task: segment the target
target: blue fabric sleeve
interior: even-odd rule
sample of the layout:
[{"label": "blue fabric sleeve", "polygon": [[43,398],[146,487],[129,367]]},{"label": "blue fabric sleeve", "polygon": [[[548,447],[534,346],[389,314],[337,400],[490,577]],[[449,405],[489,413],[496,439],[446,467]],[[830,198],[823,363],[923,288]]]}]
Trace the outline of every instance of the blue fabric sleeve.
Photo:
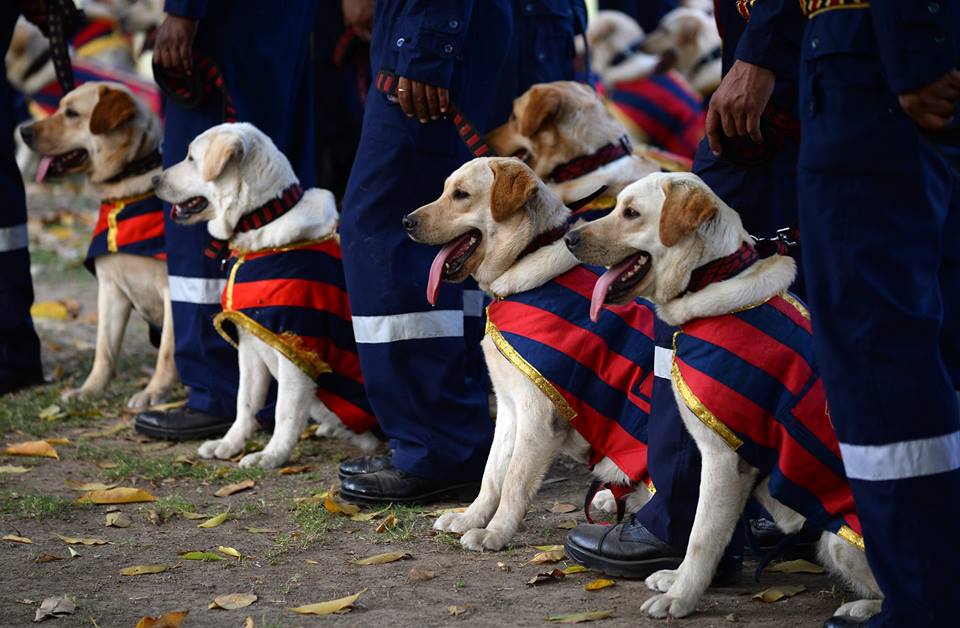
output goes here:
[{"label": "blue fabric sleeve", "polygon": [[955,0],[935,0],[919,2],[905,2],[901,0],[870,0],[870,7],[881,60],[891,89],[899,94],[925,86],[957,67],[960,38],[960,4]]},{"label": "blue fabric sleeve", "polygon": [[199,19],[205,16],[207,8],[207,0],[165,0],[164,11],[169,14],[184,17]]},{"label": "blue fabric sleeve", "polygon": [[395,70],[398,75],[430,85],[446,88],[450,87],[454,64],[464,45],[475,0],[409,0],[404,7],[394,27],[388,45],[398,52],[398,61]]},{"label": "blue fabric sleeve", "polygon": [[795,0],[756,0],[750,11],[750,18],[736,48],[736,59],[755,65],[776,71],[780,61],[785,58],[797,58],[795,46],[792,50],[790,42],[793,38],[784,36],[786,32],[804,23],[805,19],[801,12],[799,3]]}]

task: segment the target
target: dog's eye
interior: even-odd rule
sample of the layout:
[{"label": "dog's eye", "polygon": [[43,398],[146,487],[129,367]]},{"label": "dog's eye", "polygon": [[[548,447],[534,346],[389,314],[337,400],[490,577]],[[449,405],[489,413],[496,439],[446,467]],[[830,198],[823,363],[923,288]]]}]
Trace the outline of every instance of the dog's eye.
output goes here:
[{"label": "dog's eye", "polygon": [[64,112],[65,116],[69,118],[74,118],[79,117],[79,113],[71,108],[67,108]]},{"label": "dog's eye", "polygon": [[463,190],[459,189],[455,189],[452,195],[455,200],[460,200],[464,199],[469,198],[470,194]]},{"label": "dog's eye", "polygon": [[627,219],[632,219],[636,218],[640,216],[639,212],[635,209],[627,205],[623,212],[624,217],[629,218]]}]

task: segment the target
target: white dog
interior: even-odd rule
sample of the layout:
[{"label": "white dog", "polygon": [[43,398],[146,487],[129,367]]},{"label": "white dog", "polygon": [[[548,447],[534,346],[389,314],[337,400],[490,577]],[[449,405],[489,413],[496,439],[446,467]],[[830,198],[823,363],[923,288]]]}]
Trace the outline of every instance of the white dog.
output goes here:
[{"label": "white dog", "polygon": [[818,546],[822,562],[867,599],[845,604],[835,614],[865,618],[879,611],[881,594],[866,560],[862,538],[853,528],[859,526],[813,356],[809,318],[804,307],[786,291],[795,276],[794,260],[778,255],[759,261],[737,214],[693,174],[653,174],[623,190],[613,214],[570,232],[567,243],[580,260],[612,267],[597,284],[593,302],[615,302],[644,295],[655,301],[660,319],[681,329],[676,335],[672,368],[673,390],[684,422],[703,456],[699,499],[685,559],[677,570],[658,571],[646,579],[647,587],[662,593],[647,600],[642,608],[653,617],[682,617],[692,613],[711,579],[749,495],[753,493],[787,534],[799,530],[806,518],[825,531]]},{"label": "white dog", "polygon": [[336,234],[337,213],[332,193],[322,189],[301,190],[290,163],[267,136],[248,123],[216,125],[192,141],[185,160],[162,172],[156,193],[173,204],[172,213],[177,222],[186,225],[208,220],[208,230],[215,242],[233,250],[233,262],[223,298],[224,311],[214,320],[220,333],[239,348],[240,381],[235,422],[223,438],[206,442],[198,449],[200,457],[228,459],[240,453],[258,425],[255,415],[264,407],[271,376],[278,381],[275,430],[265,450],[245,455],[239,465],[273,468],[287,461],[309,418],[319,421],[324,434],[343,438],[365,451],[372,451],[380,442],[368,429],[376,425],[362,391],[362,380],[350,326]]},{"label": "white dog", "polygon": [[692,86],[704,96],[711,94],[720,83],[722,74],[721,41],[713,16],[697,8],[679,7],[664,16],[655,30],[647,34],[643,46],[644,50],[651,54],[672,56],[674,60],[674,68],[686,77]]}]

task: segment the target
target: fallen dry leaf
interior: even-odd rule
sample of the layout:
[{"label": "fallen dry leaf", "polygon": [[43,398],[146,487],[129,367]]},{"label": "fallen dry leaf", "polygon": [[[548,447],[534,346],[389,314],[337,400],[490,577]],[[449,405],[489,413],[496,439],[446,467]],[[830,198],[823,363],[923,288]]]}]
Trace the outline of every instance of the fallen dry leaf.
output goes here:
[{"label": "fallen dry leaf", "polygon": [[130,426],[127,421],[121,421],[101,430],[96,430],[82,434],[86,438],[99,438],[113,436]]},{"label": "fallen dry leaf", "polygon": [[71,558],[73,558],[79,556],[80,556],[79,552],[74,549],[73,547],[69,546],[67,547],[69,554],[70,552]]},{"label": "fallen dry leaf", "polygon": [[556,528],[561,529],[570,530],[575,528],[577,526],[577,522],[574,520],[566,520],[557,524]]},{"label": "fallen dry leaf", "polygon": [[497,566],[499,570],[506,572],[510,572],[511,571],[511,567],[507,564],[503,562],[497,562]]},{"label": "fallen dry leaf", "polygon": [[216,609],[233,610],[246,607],[257,601],[258,596],[252,593],[233,593],[216,597],[209,605],[207,609]]},{"label": "fallen dry leaf", "polygon": [[62,437],[56,438],[47,438],[42,440],[51,445],[65,445],[71,442],[68,438]]},{"label": "fallen dry leaf", "polygon": [[30,313],[33,318],[64,321],[70,319],[75,319],[79,313],[79,307],[75,301],[71,300],[53,300],[49,301],[36,301],[30,308]]},{"label": "fallen dry leaf", "polygon": [[174,464],[181,464],[189,466],[196,466],[201,464],[200,462],[184,454],[180,454],[171,462]]},{"label": "fallen dry leaf", "polygon": [[574,512],[579,508],[575,505],[570,503],[555,502],[549,511],[556,514],[564,514]]},{"label": "fallen dry leaf", "polygon": [[183,611],[173,611],[164,613],[158,617],[144,616],[137,623],[135,628],[180,628],[184,619],[190,612],[185,610]]},{"label": "fallen dry leaf", "polygon": [[559,544],[555,545],[538,545],[533,547],[541,551],[553,551],[560,550],[564,549],[564,546]]},{"label": "fallen dry leaf", "polygon": [[222,524],[228,520],[230,513],[230,509],[205,521],[197,525],[198,528],[213,528],[218,526]]},{"label": "fallen dry leaf", "polygon": [[279,530],[267,528],[257,527],[245,527],[244,529],[249,532],[256,534],[271,534],[279,532]]},{"label": "fallen dry leaf", "polygon": [[594,591],[603,589],[614,586],[616,584],[614,580],[601,578],[600,579],[596,579],[589,582],[585,585],[585,591]]},{"label": "fallen dry leaf", "polygon": [[308,564],[317,565],[321,564],[319,563],[321,562],[311,559],[305,559],[304,562]]},{"label": "fallen dry leaf", "polygon": [[333,514],[340,514],[351,517],[357,515],[361,509],[358,506],[338,501],[334,497],[333,490],[329,490],[322,495],[324,508],[329,512]]},{"label": "fallen dry leaf", "polygon": [[753,595],[753,599],[767,603],[771,603],[794,596],[808,589],[803,585],[786,585],[784,586],[772,587]]},{"label": "fallen dry leaf", "polygon": [[225,555],[237,558],[241,558],[241,553],[234,548],[222,545],[217,548],[219,552]]},{"label": "fallen dry leaf", "polygon": [[452,616],[458,616],[467,613],[469,609],[467,607],[452,605],[447,607],[448,614]]},{"label": "fallen dry leaf", "polygon": [[208,514],[196,513],[181,510],[180,513],[181,516],[186,519],[193,520],[208,519],[212,516]]},{"label": "fallen dry leaf", "polygon": [[59,405],[51,405],[42,409],[37,416],[42,420],[53,420],[65,416],[66,414]]},{"label": "fallen dry leaf", "polygon": [[43,440],[29,441],[10,445],[2,452],[6,455],[41,457],[55,458],[59,460],[59,455],[55,448],[49,443]]},{"label": "fallen dry leaf", "polygon": [[367,589],[363,589],[355,594],[329,601],[305,605],[287,609],[300,614],[319,615],[326,615],[339,612],[352,606]]},{"label": "fallen dry leaf", "polygon": [[179,554],[183,559],[188,560],[211,561],[224,561],[226,559],[216,553],[208,551],[187,551]]},{"label": "fallen dry leaf", "polygon": [[435,572],[427,570],[422,570],[415,568],[411,568],[408,572],[407,576],[410,581],[417,582],[423,582],[431,580],[435,577]]},{"label": "fallen dry leaf", "polygon": [[117,486],[117,483],[110,484],[106,484],[99,482],[82,482],[69,479],[64,482],[72,490],[85,492],[92,491],[103,491],[111,489]]},{"label": "fallen dry leaf", "polygon": [[154,525],[160,525],[162,522],[159,512],[155,509],[147,509],[147,515],[148,521]]},{"label": "fallen dry leaf", "polygon": [[255,485],[255,481],[248,479],[238,483],[229,484],[222,487],[214,493],[215,496],[220,497],[226,497],[234,494],[243,491],[253,488]]},{"label": "fallen dry leaf", "polygon": [[157,501],[158,498],[146,490],[138,488],[122,487],[118,487],[106,490],[96,490],[85,494],[78,499],[76,503],[113,504],[118,504],[148,502]]},{"label": "fallen dry leaf", "polygon": [[411,558],[413,557],[407,552],[401,551],[394,551],[375,555],[374,555],[355,561],[354,564],[366,566],[370,565],[391,563],[399,560]]},{"label": "fallen dry leaf", "polygon": [[112,544],[106,540],[95,538],[91,538],[69,537],[54,533],[56,534],[53,534],[69,545],[84,545],[86,546]]},{"label": "fallen dry leaf", "polygon": [[64,559],[61,557],[46,553],[45,553],[37,558],[35,562],[39,563],[43,563],[62,560]]},{"label": "fallen dry leaf", "polygon": [[566,575],[561,569],[555,569],[550,572],[546,572],[540,573],[534,576],[527,581],[527,586],[534,586],[549,583],[556,582],[563,579]]},{"label": "fallen dry leaf", "polygon": [[46,597],[42,602],[35,615],[34,622],[39,622],[50,617],[59,617],[72,614],[76,611],[76,604],[72,599],[66,596]]},{"label": "fallen dry leaf", "polygon": [[382,533],[392,529],[396,527],[399,523],[399,521],[395,515],[391,514],[382,521],[380,523],[375,530],[378,533]]},{"label": "fallen dry leaf", "polygon": [[581,565],[576,564],[568,567],[562,570],[565,575],[571,575],[579,573],[587,572],[588,570],[587,568]]},{"label": "fallen dry leaf", "polygon": [[126,576],[136,576],[140,575],[161,573],[167,571],[168,567],[163,564],[150,564],[146,565],[138,565],[126,567],[120,570],[120,574]]},{"label": "fallen dry leaf", "polygon": [[30,468],[14,465],[0,465],[0,473],[17,474],[21,474],[30,471]]},{"label": "fallen dry leaf", "polygon": [[114,469],[119,467],[119,463],[108,461],[99,461],[94,463],[101,469]]},{"label": "fallen dry leaf", "polygon": [[777,563],[767,568],[766,571],[780,573],[821,574],[825,573],[825,569],[821,566],[802,559],[796,559]]},{"label": "fallen dry leaf", "polygon": [[450,508],[447,508],[430,511],[422,514],[422,516],[434,517],[438,517],[444,514],[451,513],[462,513],[466,511],[467,507],[454,507]]},{"label": "fallen dry leaf", "polygon": [[386,508],[378,511],[365,513],[361,513],[350,516],[350,520],[361,522],[368,522],[381,516],[387,510]]},{"label": "fallen dry leaf", "polygon": [[250,616],[249,616],[245,619],[244,628],[255,628],[254,619]]},{"label": "fallen dry leaf", "polygon": [[25,544],[33,544],[32,540],[26,537],[10,534],[3,536],[0,540],[18,543]]},{"label": "fallen dry leaf", "polygon": [[298,466],[288,466],[280,468],[279,471],[282,475],[287,475],[300,474],[312,471],[312,467],[309,465],[302,465]]},{"label": "fallen dry leaf", "polygon": [[570,624],[587,622],[605,619],[612,616],[612,611],[593,611],[587,612],[555,615],[547,617],[548,621],[559,623],[566,623]]},{"label": "fallen dry leaf", "polygon": [[110,512],[106,514],[105,525],[109,527],[126,528],[130,527],[131,521],[128,516],[121,512]]},{"label": "fallen dry leaf", "polygon": [[566,557],[564,549],[561,546],[560,549],[545,551],[537,553],[528,563],[534,565],[554,563],[565,559]]}]

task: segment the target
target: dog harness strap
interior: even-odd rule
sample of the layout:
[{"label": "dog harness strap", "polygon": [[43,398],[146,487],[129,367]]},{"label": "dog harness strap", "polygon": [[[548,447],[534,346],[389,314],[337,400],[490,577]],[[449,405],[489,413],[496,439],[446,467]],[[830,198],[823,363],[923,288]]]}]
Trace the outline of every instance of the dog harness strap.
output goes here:
[{"label": "dog harness strap", "polygon": [[608,186],[604,185],[585,197],[566,205],[571,212],[576,212],[596,199],[604,193]]},{"label": "dog harness strap", "polygon": [[128,164],[116,175],[104,181],[104,183],[116,183],[125,179],[144,174],[162,166],[162,156],[159,147],[146,155],[133,161]]},{"label": "dog harness strap", "polygon": [[752,244],[744,241],[739,248],[733,253],[724,257],[714,260],[693,270],[686,291],[689,293],[698,291],[710,284],[730,279],[748,268],[761,258]]},{"label": "dog harness strap", "polygon": [[[446,116],[454,124],[461,139],[475,157],[491,156],[495,155],[476,128],[453,103],[449,103]],[[375,84],[376,89],[391,99],[397,99],[398,77],[395,72],[383,69],[378,72]]]},{"label": "dog harness strap", "polygon": [[632,154],[632,147],[628,136],[624,135],[618,141],[606,144],[590,155],[583,155],[559,165],[548,175],[547,179],[559,183],[567,181],[581,177],[621,158]]},{"label": "dog harness strap", "polygon": [[101,202],[98,217],[84,263],[85,267],[92,273],[95,273],[95,261],[98,257],[114,253],[122,253],[157,259],[166,259],[164,233],[164,226],[162,201],[152,191],[145,194],[115,199],[106,199]]},{"label": "dog harness strap", "polygon": [[[242,233],[263,227],[284,214],[295,206],[301,199],[304,192],[298,182],[284,189],[280,196],[244,215],[237,224],[234,233]],[[204,252],[207,257],[213,259],[221,259],[225,257],[228,250],[228,241],[212,238]]]}]

